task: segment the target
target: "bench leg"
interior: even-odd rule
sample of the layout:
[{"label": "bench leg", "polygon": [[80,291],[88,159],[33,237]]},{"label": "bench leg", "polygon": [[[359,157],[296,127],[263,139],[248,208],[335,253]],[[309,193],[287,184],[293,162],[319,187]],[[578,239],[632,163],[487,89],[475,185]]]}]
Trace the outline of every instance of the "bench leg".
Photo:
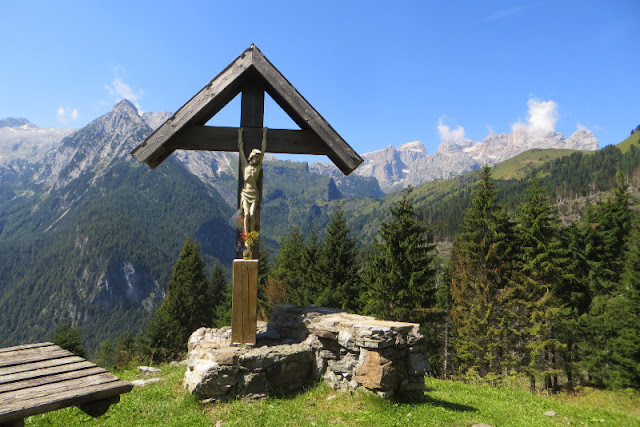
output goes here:
[{"label": "bench leg", "polygon": [[120,396],[115,396],[110,398],[81,404],[77,405],[77,407],[87,414],[93,417],[98,417],[106,413],[110,406],[110,405],[118,403],[120,400]]},{"label": "bench leg", "polygon": [[17,420],[5,423],[0,423],[0,427],[23,427],[25,426],[24,419],[20,419],[22,420]]}]

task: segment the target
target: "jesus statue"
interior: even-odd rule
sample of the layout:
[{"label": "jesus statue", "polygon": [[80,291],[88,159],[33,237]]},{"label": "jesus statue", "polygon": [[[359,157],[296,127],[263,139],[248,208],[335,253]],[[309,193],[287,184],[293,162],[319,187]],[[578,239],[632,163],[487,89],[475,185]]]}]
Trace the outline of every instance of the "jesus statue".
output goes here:
[{"label": "jesus statue", "polygon": [[267,127],[263,128],[261,150],[253,149],[246,159],[243,144],[243,128],[238,128],[238,138],[239,156],[243,170],[244,186],[241,191],[241,209],[243,213],[244,221],[244,230],[245,234],[255,231],[255,218],[260,202],[260,196],[257,182],[259,178],[262,167],[263,156],[266,151],[267,139]]}]

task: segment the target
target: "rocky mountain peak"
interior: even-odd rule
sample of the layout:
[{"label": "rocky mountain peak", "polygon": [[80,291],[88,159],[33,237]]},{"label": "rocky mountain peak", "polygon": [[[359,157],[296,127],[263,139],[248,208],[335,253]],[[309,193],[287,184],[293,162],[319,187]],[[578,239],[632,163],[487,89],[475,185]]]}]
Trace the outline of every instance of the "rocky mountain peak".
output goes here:
[{"label": "rocky mountain peak", "polygon": [[117,159],[131,157],[127,154],[142,141],[151,131],[148,125],[138,113],[137,109],[129,100],[123,100],[114,106],[111,111],[96,119],[70,137],[63,139],[60,148],[51,154],[36,177],[36,182],[46,183],[57,188],[66,186],[70,182],[91,170],[95,173],[94,181],[103,175],[113,161]]},{"label": "rocky mountain peak", "polygon": [[406,143],[398,147],[397,151],[408,151],[422,153],[426,154],[427,153],[423,143],[419,141],[414,141],[412,142]]},{"label": "rocky mountain peak", "polygon": [[138,109],[137,109],[133,103],[126,99],[123,99],[114,106],[112,110],[113,112],[120,113],[139,115]]},{"label": "rocky mountain peak", "polygon": [[585,128],[580,128],[570,136],[567,140],[567,145],[571,148],[579,150],[597,150],[599,147],[599,143],[597,139],[593,133],[589,130]]},{"label": "rocky mountain peak", "polygon": [[471,139],[459,140],[445,140],[441,142],[436,153],[428,155],[422,143],[418,141],[403,144],[396,149],[392,146],[362,155],[364,162],[354,173],[366,177],[371,176],[377,179],[381,188],[391,190],[400,185],[405,186],[410,184],[416,186],[433,180],[450,178],[477,169],[486,164],[494,165],[531,149],[545,149],[552,148],[559,149],[592,150],[598,149],[598,141],[589,130],[582,128],[566,139],[558,132],[542,132],[521,127],[514,129],[513,133],[491,133],[483,141],[475,142]]},{"label": "rocky mountain peak", "polygon": [[33,125],[30,121],[25,118],[13,118],[9,117],[11,118],[0,119],[0,128],[9,127],[20,127],[25,126],[30,127],[37,128],[37,126]]},{"label": "rocky mountain peak", "polygon": [[168,112],[161,112],[155,113],[147,112],[142,115],[142,117],[146,123],[150,126],[152,130],[156,129],[161,125],[170,117],[171,117],[172,113]]},{"label": "rocky mountain peak", "polygon": [[7,118],[0,120],[0,167],[7,166],[19,173],[25,172],[29,165],[40,162],[60,145],[62,139],[75,131],[74,129],[40,128],[34,125],[28,120],[24,118]]}]

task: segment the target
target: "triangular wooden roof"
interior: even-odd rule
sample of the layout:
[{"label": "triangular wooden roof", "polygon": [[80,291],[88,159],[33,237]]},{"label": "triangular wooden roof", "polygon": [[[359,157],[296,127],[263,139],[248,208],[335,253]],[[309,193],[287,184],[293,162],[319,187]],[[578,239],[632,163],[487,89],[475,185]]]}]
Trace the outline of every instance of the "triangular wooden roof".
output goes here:
[{"label": "triangular wooden roof", "polygon": [[[255,45],[252,45],[238,57],[165,122],[131,153],[137,159],[146,163],[154,169],[176,149],[223,151],[237,151],[237,128],[204,126],[208,121],[245,88],[251,87],[266,91],[300,128],[300,130],[290,130],[270,129],[267,151],[274,153],[313,154],[327,155],[346,176],[360,165],[363,160],[270,62]],[[259,141],[261,129],[245,129],[245,138]]]}]

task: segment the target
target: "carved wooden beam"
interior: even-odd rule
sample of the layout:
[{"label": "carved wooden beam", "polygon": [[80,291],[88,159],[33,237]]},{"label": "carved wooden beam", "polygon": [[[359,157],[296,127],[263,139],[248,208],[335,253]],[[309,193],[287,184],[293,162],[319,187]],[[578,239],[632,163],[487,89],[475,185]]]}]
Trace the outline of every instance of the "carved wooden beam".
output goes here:
[{"label": "carved wooden beam", "polygon": [[[193,126],[186,129],[177,136],[172,144],[170,149],[221,151],[238,152],[237,142],[238,128],[234,127]],[[327,155],[329,150],[319,137],[311,130],[268,129],[268,136],[267,153],[274,153],[305,154]],[[262,128],[245,128],[244,132],[245,150],[248,154],[252,148],[259,148],[262,136]]]}]

